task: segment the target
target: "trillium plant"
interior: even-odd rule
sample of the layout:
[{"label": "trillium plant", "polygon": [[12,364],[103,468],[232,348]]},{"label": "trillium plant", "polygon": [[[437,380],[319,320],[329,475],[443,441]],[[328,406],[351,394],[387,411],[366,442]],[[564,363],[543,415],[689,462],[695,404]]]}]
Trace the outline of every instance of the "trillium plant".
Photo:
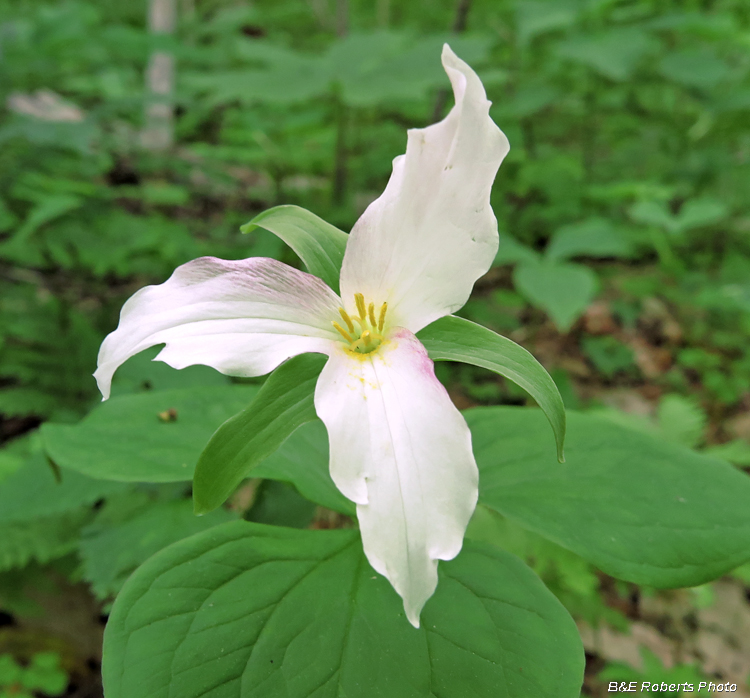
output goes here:
[{"label": "trillium plant", "polygon": [[[395,159],[389,183],[347,235],[299,207],[283,206],[268,210],[243,228],[276,233],[300,256],[307,272],[264,257],[231,262],[207,256],[180,266],[165,283],[140,289],[124,304],[118,327],[103,341],[95,377],[106,401],[117,367],[149,347],[162,345],[157,359],[179,370],[200,363],[235,378],[270,375],[262,387],[229,384],[201,414],[213,435],[195,451],[188,447],[196,437],[183,422],[196,405],[178,391],[111,398],[79,425],[43,431],[47,453],[59,464],[103,478],[137,481],[175,481],[192,476],[195,513],[212,517],[247,477],[287,481],[309,500],[349,516],[336,530],[294,529],[239,520],[220,523],[163,549],[134,572],[114,603],[106,633],[103,671],[107,698],[178,698],[534,697],[578,698],[583,675],[584,651],[570,614],[526,564],[503,549],[503,521],[550,539],[619,579],[661,587],[700,585],[750,558],[750,493],[746,477],[729,465],[585,414],[569,414],[568,463],[561,455],[567,420],[558,390],[541,365],[519,345],[454,314],[466,303],[476,281],[490,269],[498,248],[498,230],[489,197],[496,172],[509,150],[508,140],[489,115],[490,104],[478,75],[445,45],[442,58],[456,104],[441,122],[408,132],[406,152]],[[435,360],[468,362],[499,374],[523,387],[541,408],[499,407],[459,411],[435,374]],[[138,430],[123,438],[122,415],[131,409],[147,412],[153,468],[141,464]],[[96,458],[71,457],[71,444],[85,444],[96,419],[100,428],[110,419],[112,444]],[[239,398],[242,410],[228,419],[215,416]],[[173,408],[174,421],[157,410]],[[117,460],[123,447],[135,454]]]}]

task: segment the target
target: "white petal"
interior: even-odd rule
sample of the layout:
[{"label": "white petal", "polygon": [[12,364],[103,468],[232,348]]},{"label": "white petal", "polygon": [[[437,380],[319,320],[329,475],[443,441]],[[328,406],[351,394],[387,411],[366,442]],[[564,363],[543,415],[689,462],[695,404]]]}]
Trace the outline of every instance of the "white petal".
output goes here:
[{"label": "white petal", "polygon": [[478,76],[445,45],[441,59],[453,86],[456,104],[444,120],[428,128],[409,130],[406,154],[394,159],[392,175],[383,194],[368,207],[351,232],[342,266],[341,291],[347,310],[354,311],[353,294],[360,292],[377,307],[387,300],[390,323],[416,332],[431,322],[462,307],[470,295],[474,282],[489,269],[498,248],[497,222],[490,206],[490,190],[499,166],[509,149],[508,141],[489,116],[489,102]]},{"label": "white petal", "polygon": [[437,585],[437,560],[453,559],[461,549],[464,532],[476,504],[478,472],[472,452],[470,430],[434,373],[434,366],[420,342],[410,331],[398,327],[377,352],[355,358],[340,345],[332,354],[319,378],[315,395],[316,411],[327,427],[330,445],[330,468],[333,481],[346,496],[356,502],[365,553],[374,569],[388,578],[402,599],[408,620],[418,628],[420,611]]},{"label": "white petal", "polygon": [[330,323],[337,318],[340,299],[321,279],[271,259],[257,257],[233,262],[204,256],[178,267],[169,279],[161,285],[145,287],[133,295],[123,306],[118,327],[104,341],[100,350],[95,378],[105,399],[109,396],[111,379],[116,369],[127,359],[150,346],[167,344],[156,358],[178,369],[195,364],[208,365],[227,375],[253,376],[266,374],[291,356],[306,352],[330,353],[332,343],[340,338]]}]

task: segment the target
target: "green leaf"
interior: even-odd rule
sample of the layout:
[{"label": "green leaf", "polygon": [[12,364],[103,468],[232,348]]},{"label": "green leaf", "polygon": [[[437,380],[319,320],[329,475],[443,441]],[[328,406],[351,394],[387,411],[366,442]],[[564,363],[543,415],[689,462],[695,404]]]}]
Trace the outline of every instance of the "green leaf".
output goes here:
[{"label": "green leaf", "polygon": [[315,354],[303,354],[289,360],[276,369],[261,388],[250,405],[220,426],[199,457],[193,481],[193,495],[196,514],[203,514],[220,506],[257,465],[276,450],[301,424],[316,419],[313,397],[318,377],[326,361],[326,357]]},{"label": "green leaf", "polygon": [[689,230],[715,224],[726,218],[729,212],[726,204],[718,200],[709,198],[702,198],[688,200],[681,208],[677,217],[677,221],[681,229]]},{"label": "green leaf", "polygon": [[560,260],[578,256],[582,256],[599,258],[604,257],[628,257],[632,251],[630,241],[623,235],[622,231],[616,228],[607,219],[591,218],[578,223],[561,227],[554,234],[545,252],[545,256],[551,260]]},{"label": "green leaf", "polygon": [[25,669],[25,675],[20,682],[27,688],[43,691],[45,696],[60,696],[65,693],[69,682],[69,678],[61,666],[61,657],[55,652],[39,652],[34,654],[30,662]]},{"label": "green leaf", "polygon": [[564,404],[556,385],[542,365],[524,348],[510,340],[470,321],[453,316],[447,316],[438,320],[419,332],[417,336],[424,345],[433,361],[448,360],[465,362],[491,370],[514,382],[525,390],[535,399],[546,415],[554,432],[558,459],[564,463],[563,451],[566,423]]},{"label": "green leaf", "polygon": [[518,42],[521,46],[527,44],[536,36],[556,30],[566,28],[574,23],[580,10],[578,4],[574,2],[562,1],[552,3],[538,0],[527,0],[516,5],[516,19]]},{"label": "green leaf", "polygon": [[23,567],[33,560],[42,564],[71,553],[76,549],[82,527],[91,519],[92,513],[88,508],[80,508],[61,514],[23,521],[0,523],[0,571]]},{"label": "green leaf", "polygon": [[546,424],[540,410],[500,407],[468,410],[465,415],[472,430],[472,439],[480,473],[480,502],[537,533],[582,556],[610,575],[640,584],[664,588],[703,584],[750,559],[750,478],[728,464],[589,415],[569,411],[566,441],[566,465],[557,464],[542,444]]},{"label": "green leaf", "polygon": [[79,197],[68,194],[50,194],[40,199],[31,211],[22,225],[14,233],[9,244],[15,246],[20,245],[34,232],[43,225],[64,215],[82,206],[84,201]]},{"label": "green leaf", "polygon": [[727,461],[733,464],[744,467],[750,466],[750,444],[740,438],[726,443],[709,447],[703,450],[704,454]]},{"label": "green leaf", "polygon": [[711,51],[704,49],[689,49],[671,53],[664,57],[659,64],[659,69],[662,75],[671,80],[688,87],[694,87],[702,89],[708,89],[728,78],[731,72],[731,67]]},{"label": "green leaf", "polygon": [[303,208],[291,205],[285,205],[272,208],[260,214],[240,228],[243,233],[249,233],[259,227],[273,233],[287,243],[302,260],[310,273],[321,278],[338,294],[340,270],[348,238],[347,234]]},{"label": "green leaf", "polygon": [[588,66],[610,79],[620,81],[627,80],[633,73],[641,59],[658,48],[658,43],[650,35],[636,28],[616,28],[594,35],[586,35],[573,37],[561,43],[556,50],[561,56]]},{"label": "green leaf", "polygon": [[455,53],[474,66],[485,61],[492,44],[482,35],[473,36],[439,35],[416,37],[390,31],[356,32],[333,43],[327,55],[329,68],[339,86],[341,98],[348,105],[356,107],[374,107],[389,101],[396,104],[423,99],[429,94],[429,90],[448,85],[447,77],[438,60],[443,43],[448,40]]},{"label": "green leaf", "polygon": [[536,262],[539,258],[539,254],[534,250],[524,245],[505,233],[499,237],[499,245],[492,267],[521,262]]},{"label": "green leaf", "polygon": [[147,499],[136,514],[115,523],[110,523],[111,513],[107,504],[83,531],[78,551],[82,559],[84,579],[90,583],[95,594],[101,599],[114,595],[118,592],[129,575],[152,555],[172,543],[235,518],[229,511],[221,510],[204,517],[197,517],[193,514],[191,502],[187,500],[153,502]]},{"label": "green leaf", "polygon": [[199,455],[214,431],[231,416],[245,407],[253,398],[257,389],[251,386],[228,385],[144,393],[114,397],[98,406],[77,425],[44,424],[40,430],[47,455],[58,465],[96,478],[124,481],[161,482],[190,480]]},{"label": "green leaf", "polygon": [[532,304],[548,313],[555,324],[561,331],[566,332],[594,298],[598,288],[597,276],[589,268],[575,264],[546,261],[538,263],[523,263],[515,268],[513,278],[516,289],[526,297]]},{"label": "green leaf", "polygon": [[308,528],[313,522],[317,508],[315,503],[301,496],[297,490],[288,483],[269,479],[258,483],[250,510],[242,516],[245,520],[264,524],[297,528]]},{"label": "green leaf", "polygon": [[631,348],[610,335],[601,336],[584,336],[581,340],[581,345],[584,352],[599,372],[610,378],[619,372],[633,368],[635,364],[634,354]]},{"label": "green leaf", "polygon": [[584,653],[573,620],[530,569],[509,553],[467,541],[458,558],[441,565],[437,592],[424,608],[419,631],[405,620],[401,601],[386,580],[368,566],[356,531],[303,531],[238,522],[213,528],[167,548],[149,560],[129,579],[114,605],[105,634],[103,676],[107,698],[154,698],[171,694],[186,698],[338,698],[349,695],[359,698],[426,698],[470,695],[476,698],[578,698],[583,673]]},{"label": "green leaf", "polygon": [[703,440],[708,418],[697,400],[677,395],[666,395],[660,399],[657,413],[659,429],[667,439],[691,448],[697,447]]},{"label": "green leaf", "polygon": [[346,515],[356,516],[356,506],[340,492],[332,480],[329,471],[329,448],[327,432],[322,422],[317,419],[299,427],[279,449],[263,461],[253,472],[254,477],[285,481],[293,484],[304,497],[323,506]]},{"label": "green leaf", "polygon": [[148,349],[130,358],[116,370],[112,384],[112,396],[145,391],[149,390],[158,391],[173,389],[228,385],[230,379],[209,366],[199,365],[193,365],[178,370],[161,361],[154,360],[163,347],[159,346]]},{"label": "green leaf", "polygon": [[9,209],[4,200],[0,197],[0,232],[5,232],[11,229],[17,224],[18,220],[15,214]]},{"label": "green leaf", "polygon": [[33,456],[20,468],[0,482],[0,524],[29,521],[41,517],[66,513],[94,503],[102,498],[124,490],[126,486],[121,483],[102,480],[96,480],[71,470],[61,472],[60,482],[56,479],[53,470],[45,461],[42,453]]},{"label": "green leaf", "polygon": [[675,218],[668,210],[664,203],[651,200],[641,200],[632,205],[627,212],[633,220],[644,225],[658,227],[673,233],[678,231],[679,226]]}]

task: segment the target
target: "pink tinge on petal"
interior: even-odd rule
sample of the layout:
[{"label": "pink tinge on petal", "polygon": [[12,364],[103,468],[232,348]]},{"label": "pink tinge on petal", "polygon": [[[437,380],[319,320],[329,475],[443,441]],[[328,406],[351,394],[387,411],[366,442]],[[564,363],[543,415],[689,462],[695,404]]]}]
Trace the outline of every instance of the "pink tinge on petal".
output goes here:
[{"label": "pink tinge on petal", "polygon": [[409,622],[418,627],[420,611],[437,585],[437,560],[454,558],[461,549],[464,532],[476,505],[478,473],[471,446],[471,436],[468,426],[435,376],[433,364],[422,345],[411,332],[400,327],[392,332],[376,352],[356,357],[342,347],[333,352],[318,381],[315,398],[316,411],[329,432],[331,477],[342,492],[356,503],[365,553],[374,569],[387,577],[402,599]]},{"label": "pink tinge on petal", "polygon": [[157,358],[176,368],[197,364],[208,365],[228,375],[247,376],[264,375],[290,357],[305,352],[330,353],[332,344],[340,339],[331,323],[338,315],[340,301],[334,292],[319,278],[269,258],[254,258],[232,261],[203,257],[181,266],[161,285],[145,287],[132,296],[123,307],[118,328],[105,339],[100,350],[96,378],[104,398],[108,398],[112,376],[116,369],[130,357],[151,346],[166,344]]}]

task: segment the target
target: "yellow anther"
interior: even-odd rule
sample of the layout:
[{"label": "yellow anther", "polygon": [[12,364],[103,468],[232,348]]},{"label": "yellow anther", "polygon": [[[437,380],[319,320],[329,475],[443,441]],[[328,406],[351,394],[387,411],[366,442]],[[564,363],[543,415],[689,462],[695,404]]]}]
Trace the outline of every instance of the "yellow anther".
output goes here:
[{"label": "yellow anther", "polygon": [[[379,332],[382,332],[384,326],[384,322],[387,310],[387,302],[384,302],[381,307],[378,320],[377,326]],[[374,320],[373,325],[374,327]]]},{"label": "yellow anther", "polygon": [[342,318],[346,324],[350,332],[354,332],[355,330],[353,323],[350,317],[344,308],[340,307],[339,311]]},{"label": "yellow anther", "polygon": [[335,328],[350,344],[354,343],[354,340],[350,334],[346,330],[342,329],[344,328],[338,323],[334,321],[332,323]]},{"label": "yellow anther", "polygon": [[343,307],[338,308],[340,315],[347,329],[337,322],[331,322],[336,330],[348,342],[347,350],[356,354],[367,355],[377,350],[386,340],[383,333],[387,308],[387,303],[383,303],[380,308],[379,317],[376,316],[375,302],[366,303],[363,293],[355,293],[354,298],[358,315],[348,313]]},{"label": "yellow anther", "polygon": [[366,311],[364,297],[362,293],[355,293],[354,295],[357,308],[360,317],[364,320],[366,319]]}]

